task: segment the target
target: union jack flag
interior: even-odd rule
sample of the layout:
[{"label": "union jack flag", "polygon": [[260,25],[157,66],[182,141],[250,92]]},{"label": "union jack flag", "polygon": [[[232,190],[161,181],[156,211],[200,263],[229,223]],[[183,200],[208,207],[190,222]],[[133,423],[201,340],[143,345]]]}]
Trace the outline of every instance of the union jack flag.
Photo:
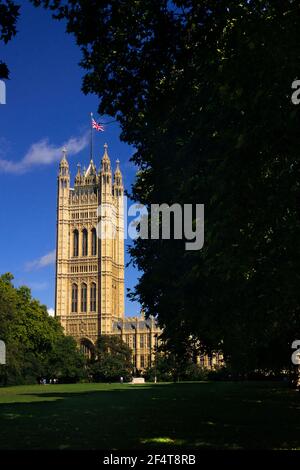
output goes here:
[{"label": "union jack flag", "polygon": [[98,131],[104,131],[104,126],[96,122],[94,118],[92,116],[92,128],[97,130]]}]

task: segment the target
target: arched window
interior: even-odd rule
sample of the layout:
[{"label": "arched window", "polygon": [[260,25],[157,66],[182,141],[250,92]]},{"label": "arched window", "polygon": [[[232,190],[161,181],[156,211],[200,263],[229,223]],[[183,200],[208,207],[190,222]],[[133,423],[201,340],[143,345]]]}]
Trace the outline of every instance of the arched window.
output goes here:
[{"label": "arched window", "polygon": [[73,235],[73,256],[76,257],[78,256],[78,249],[79,235],[78,230],[74,230]]},{"label": "arched window", "polygon": [[81,312],[86,312],[87,310],[87,286],[84,282],[81,287]]},{"label": "arched window", "polygon": [[88,233],[86,229],[85,228],[82,232],[82,256],[87,256],[88,252]]},{"label": "arched window", "polygon": [[78,288],[77,284],[73,284],[72,287],[72,304],[71,309],[72,313],[76,313],[78,309]]},{"label": "arched window", "polygon": [[97,253],[97,237],[96,230],[94,227],[92,230],[92,254],[94,257]]},{"label": "arched window", "polygon": [[91,285],[90,292],[90,311],[95,312],[96,310],[96,283],[92,283]]}]

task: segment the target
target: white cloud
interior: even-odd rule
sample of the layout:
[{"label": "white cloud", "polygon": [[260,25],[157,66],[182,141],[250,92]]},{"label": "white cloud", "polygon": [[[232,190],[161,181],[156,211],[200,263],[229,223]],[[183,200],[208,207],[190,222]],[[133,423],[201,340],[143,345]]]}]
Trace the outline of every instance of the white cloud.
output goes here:
[{"label": "white cloud", "polygon": [[26,263],[25,268],[28,271],[36,270],[54,264],[56,259],[56,250],[54,250],[35,260]]},{"label": "white cloud", "polygon": [[31,167],[39,165],[47,165],[60,160],[61,158],[61,148],[66,147],[68,155],[75,155],[85,148],[89,142],[89,132],[80,137],[72,137],[66,142],[59,146],[57,146],[50,144],[47,138],[41,140],[31,145],[29,149],[23,158],[16,162],[0,158],[0,172],[5,173],[23,173],[29,170]]},{"label": "white cloud", "polygon": [[28,282],[27,284],[30,289],[37,291],[43,291],[47,289],[48,289],[49,285],[48,282]]},{"label": "white cloud", "polygon": [[47,309],[49,316],[50,316],[54,317],[55,313],[54,309],[53,308],[49,308]]}]

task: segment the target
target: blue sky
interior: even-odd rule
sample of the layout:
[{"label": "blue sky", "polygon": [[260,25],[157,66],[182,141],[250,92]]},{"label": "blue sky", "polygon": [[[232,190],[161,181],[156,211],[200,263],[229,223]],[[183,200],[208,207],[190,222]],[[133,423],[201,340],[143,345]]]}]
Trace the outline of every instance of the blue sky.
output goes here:
[{"label": "blue sky", "polygon": [[[40,8],[35,9],[27,0],[17,2],[21,5],[21,14],[17,25],[18,34],[12,41],[0,49],[0,58],[9,65],[10,79],[6,83],[6,105],[0,105],[0,195],[1,199],[0,212],[1,219],[0,244],[0,273],[9,272],[14,273],[16,285],[27,284],[32,290],[32,294],[50,309],[54,307],[54,299],[55,273],[53,261],[53,251],[55,247],[56,223],[56,180],[58,164],[63,145],[73,149],[73,155],[69,156],[72,181],[75,175],[77,163],[88,165],[89,157],[89,148],[86,144],[86,134],[89,129],[89,115],[92,110],[97,120],[98,99],[92,95],[85,96],[81,91],[83,72],[78,65],[81,55],[73,37],[65,33],[65,24],[52,19],[49,13]],[[94,160],[98,167],[103,153],[103,146],[106,141],[109,146],[108,152],[113,166],[118,157],[121,163],[125,187],[129,190],[134,178],[136,168],[128,161],[134,149],[119,141],[120,128],[114,123],[107,126],[105,132],[94,135]],[[125,270],[125,288],[134,286],[138,273],[132,266]],[[130,302],[127,298],[125,307],[126,315],[136,315],[140,309],[139,304]],[[108,122],[111,118],[102,116],[101,121]],[[124,262],[130,261],[127,254]]]}]

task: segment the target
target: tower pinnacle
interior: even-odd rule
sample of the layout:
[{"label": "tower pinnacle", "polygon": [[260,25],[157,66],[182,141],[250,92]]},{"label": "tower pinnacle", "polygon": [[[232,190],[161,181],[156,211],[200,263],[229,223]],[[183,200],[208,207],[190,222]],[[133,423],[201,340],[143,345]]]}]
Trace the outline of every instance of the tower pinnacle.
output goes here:
[{"label": "tower pinnacle", "polygon": [[67,159],[67,150],[64,146],[62,149],[62,158],[60,162],[60,167],[69,167],[69,165]]},{"label": "tower pinnacle", "polygon": [[114,185],[113,183],[114,194],[117,196],[121,196],[123,193],[123,188],[122,175],[119,164],[120,164],[120,162],[117,158],[116,163],[116,168],[114,174]]},{"label": "tower pinnacle", "polygon": [[69,164],[67,160],[67,151],[65,147],[62,150],[62,158],[59,165],[59,177],[62,178],[66,178],[66,176],[69,180]]},{"label": "tower pinnacle", "polygon": [[102,163],[102,171],[106,172],[110,171],[110,159],[107,151],[108,147],[107,143],[105,143],[104,146],[104,152],[101,163]]}]

